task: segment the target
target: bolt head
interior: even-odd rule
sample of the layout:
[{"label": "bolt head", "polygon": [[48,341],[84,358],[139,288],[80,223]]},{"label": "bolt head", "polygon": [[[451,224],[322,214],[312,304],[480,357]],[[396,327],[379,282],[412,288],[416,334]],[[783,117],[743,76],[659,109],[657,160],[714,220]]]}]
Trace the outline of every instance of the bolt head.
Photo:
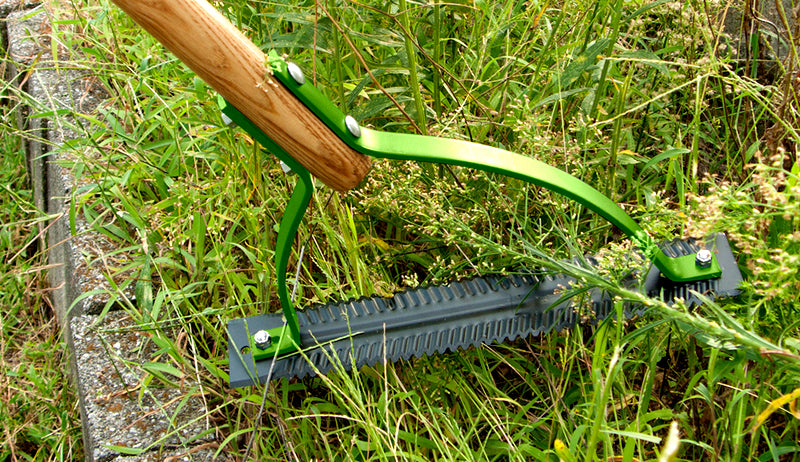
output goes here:
[{"label": "bolt head", "polygon": [[711,251],[707,249],[703,249],[698,251],[696,255],[696,265],[700,267],[705,268],[710,267],[713,260],[713,255]]},{"label": "bolt head", "polygon": [[253,335],[253,339],[256,347],[263,350],[269,347],[271,343],[271,339],[269,333],[265,330],[259,330]]},{"label": "bolt head", "polygon": [[303,85],[305,82],[305,78],[303,73],[299,66],[292,62],[287,62],[287,70],[289,74],[295,82],[299,85]]},{"label": "bolt head", "polygon": [[224,124],[229,127],[233,127],[237,125],[236,124],[228,115],[223,112],[221,114],[221,118]]},{"label": "bolt head", "polygon": [[345,118],[345,124],[347,129],[351,135],[357,138],[361,136],[361,131],[359,123],[352,116],[348,115]]}]

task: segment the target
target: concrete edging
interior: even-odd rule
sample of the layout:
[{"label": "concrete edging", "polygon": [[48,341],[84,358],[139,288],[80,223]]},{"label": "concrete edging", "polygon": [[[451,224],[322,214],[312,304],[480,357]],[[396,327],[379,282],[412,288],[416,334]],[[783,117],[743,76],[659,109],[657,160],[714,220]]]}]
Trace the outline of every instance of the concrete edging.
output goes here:
[{"label": "concrete edging", "polygon": [[[157,347],[149,333],[141,331],[124,311],[112,311],[103,317],[99,316],[109,301],[114,275],[104,268],[101,257],[118,247],[110,239],[92,230],[81,214],[74,214],[74,235],[70,228],[70,202],[73,189],[80,186],[68,165],[81,160],[59,147],[81,135],[73,129],[71,113],[94,114],[108,97],[93,78],[90,70],[68,61],[68,56],[52,56],[50,15],[37,1],[0,1],[0,18],[5,19],[3,45],[12,61],[5,77],[21,90],[17,95],[25,101],[17,109],[17,126],[28,133],[24,140],[36,208],[51,217],[47,225],[40,224],[41,244],[47,247],[52,301],[70,351],[71,378],[78,394],[86,461],[94,462],[177,461],[192,460],[207,461],[228,459],[225,455],[216,457],[215,427],[209,422],[202,390],[197,381],[185,377],[172,386],[153,380],[146,387],[140,386],[149,373],[142,367],[154,360]],[[47,117],[48,112],[66,110],[67,114],[56,118]]]}]

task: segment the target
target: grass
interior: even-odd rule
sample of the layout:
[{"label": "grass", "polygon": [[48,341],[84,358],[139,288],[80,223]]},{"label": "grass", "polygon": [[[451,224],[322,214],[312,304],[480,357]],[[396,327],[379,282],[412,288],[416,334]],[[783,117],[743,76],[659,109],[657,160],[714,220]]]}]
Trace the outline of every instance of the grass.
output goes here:
[{"label": "grass", "polygon": [[8,461],[31,460],[78,460],[82,455],[80,420],[75,403],[77,398],[69,385],[64,373],[68,368],[68,359],[64,353],[66,346],[52,308],[48,302],[47,259],[39,239],[39,231],[44,225],[42,213],[35,207],[25,165],[25,154],[15,128],[8,125],[14,121],[11,101],[2,106],[3,125],[0,137],[0,184],[2,188],[0,195],[0,295],[0,403],[0,460]]},{"label": "grass", "polygon": [[[556,266],[561,258],[604,249],[605,268],[578,274],[587,285],[603,287],[620,297],[649,307],[644,316],[493,346],[272,386],[263,416],[256,416],[264,389],[226,389],[225,321],[278,308],[272,263],[277,224],[294,182],[244,134],[223,125],[210,89],[107,2],[52,4],[56,42],[84,54],[76,60],[92,70],[112,98],[83,128],[85,136],[63,148],[95,154],[74,166],[86,181],[72,196],[75,209],[134,256],[130,264],[110,271],[134,273],[122,283],[138,295],[127,311],[145,327],[180,326],[192,338],[198,363],[172,339],[159,345],[185,373],[200,377],[221,451],[244,456],[253,427],[258,435],[252,454],[259,460],[795,460],[800,450],[795,402],[800,374],[797,267],[800,251],[796,69],[785,68],[767,80],[759,69],[764,63],[733,54],[708,2],[551,2],[360,3],[332,2],[222,2],[216,5],[259,44],[288,54],[330,98],[363,123],[383,129],[468,139],[528,155],[565,169],[619,201],[658,239],[727,231],[747,278],[741,297],[692,308],[667,306],[620,287],[620,260],[631,248],[607,223],[564,199],[513,180],[462,169],[447,171],[407,163],[377,162],[364,186],[344,195],[318,189],[298,240],[305,245],[297,296],[303,305],[485,274],[504,273],[523,266]],[[43,279],[43,251],[31,243],[41,215],[32,208],[20,165],[19,133],[9,126],[3,141],[15,155],[4,157],[3,241],[5,286],[3,321],[3,427],[11,459],[79,459],[73,398],[63,386],[61,358],[43,354],[61,341],[48,316]],[[681,434],[677,452],[668,457],[665,440],[673,423]],[[143,386],[159,377],[142,377]]]}]

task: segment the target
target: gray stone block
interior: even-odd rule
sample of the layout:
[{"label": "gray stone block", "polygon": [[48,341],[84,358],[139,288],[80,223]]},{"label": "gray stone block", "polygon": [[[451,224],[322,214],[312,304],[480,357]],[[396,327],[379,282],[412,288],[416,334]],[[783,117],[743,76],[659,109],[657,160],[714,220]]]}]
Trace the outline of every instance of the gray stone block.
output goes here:
[{"label": "gray stone block", "polygon": [[223,455],[215,456],[216,452],[214,448],[217,444],[201,445],[187,451],[175,450],[162,453],[149,453],[137,456],[119,456],[114,458],[111,462],[204,462],[233,461],[234,459],[227,458]]},{"label": "gray stone block", "polygon": [[[164,374],[172,383],[165,383],[148,372],[145,367],[158,367],[153,364],[168,364],[178,370],[182,367],[171,361],[169,356],[159,352],[159,348],[152,339],[155,333],[142,331],[125,312],[112,312],[102,319],[90,315],[74,317],[71,322],[71,341],[76,360],[80,402],[82,413],[85,417],[84,436],[87,461],[102,462],[126,455],[123,449],[140,450],[157,455],[166,452],[191,455],[192,448],[208,443],[213,437],[214,427],[208,422],[206,408],[203,399],[204,392],[190,370],[182,371],[180,377]],[[144,454],[133,460],[149,460],[150,455]],[[212,460],[198,456],[197,460]]]},{"label": "gray stone block", "polygon": [[760,55],[750,58],[765,60],[784,60],[790,52],[790,45],[788,41],[788,34],[795,26],[795,14],[792,7],[792,0],[781,0],[780,4],[789,26],[789,32],[785,26],[781,12],[778,7],[778,3],[773,1],[761,2],[751,2],[755,5],[753,10],[745,11],[750,2],[738,1],[723,3],[724,9],[718,13],[723,19],[724,31],[734,39],[738,57],[743,60],[750,56],[749,44],[753,38],[760,42]]},{"label": "gray stone block", "polygon": [[42,3],[38,0],[0,0],[0,18],[5,18],[11,13],[17,11],[21,11],[28,10]]},{"label": "gray stone block", "polygon": [[[107,95],[95,83],[90,70],[69,62],[69,56],[51,56],[48,16],[41,10],[8,12],[25,3],[0,0],[0,14],[7,17],[4,25],[8,33],[8,52],[13,61],[8,78],[19,89],[12,97],[22,102],[17,113],[19,127],[25,131],[28,166],[34,189],[35,205],[50,216],[45,244],[48,251],[50,294],[71,352],[72,375],[79,399],[87,461],[214,460],[213,428],[208,421],[203,391],[187,370],[166,384],[149,374],[145,368],[169,358],[157,355],[151,335],[170,335],[141,332],[124,312],[112,312],[102,319],[95,316],[112,300],[111,293],[133,301],[133,287],[114,293],[132,275],[111,269],[126,266],[132,256],[118,251],[120,245],[93,229],[80,212],[71,211],[76,191],[91,180],[76,178],[73,166],[103,161],[101,153],[89,149],[70,147],[69,142],[83,136],[74,116],[78,113],[95,114]],[[132,457],[126,449],[144,452]]]},{"label": "gray stone block", "polygon": [[[53,218],[49,225],[47,242],[49,262],[53,269],[49,273],[50,285],[54,288],[53,301],[60,323],[65,326],[70,315],[97,314],[104,309],[116,287],[122,285],[128,274],[118,274],[104,266],[104,258],[120,246],[93,229],[80,213],[71,213],[72,194],[82,180],[74,176],[70,166],[98,159],[90,152],[76,153],[63,148],[65,143],[83,136],[72,113],[93,114],[107,97],[103,89],[97,85],[87,69],[81,69],[80,63],[69,64],[67,57],[58,57],[58,65],[51,55],[48,18],[43,10],[12,12],[7,19],[9,42],[9,53],[15,63],[14,75],[25,74],[23,89],[27,96],[25,109],[18,113],[20,128],[26,130],[29,171],[32,179],[35,206]],[[46,117],[56,111],[60,112],[59,117]],[[123,294],[132,299],[132,288]],[[117,254],[114,259],[126,258],[126,254]],[[91,292],[90,296],[78,297]]]},{"label": "gray stone block", "polygon": [[[18,91],[14,93],[10,93],[6,96],[17,104],[25,97],[28,85],[24,72],[32,64],[35,59],[38,48],[37,41],[41,35],[41,18],[30,20],[31,11],[18,11],[10,12],[10,2],[6,1],[0,11],[4,13],[2,17],[6,19],[7,43],[7,49],[9,57],[7,73],[9,80]],[[29,135],[22,139],[27,154],[28,168],[34,193],[34,204],[41,212],[46,212],[45,164],[44,157],[45,153],[43,141],[45,137],[46,127],[42,126],[43,119],[28,120],[28,114],[30,110],[27,105],[18,105],[16,115],[18,128]],[[39,230],[43,229],[43,223]]]}]

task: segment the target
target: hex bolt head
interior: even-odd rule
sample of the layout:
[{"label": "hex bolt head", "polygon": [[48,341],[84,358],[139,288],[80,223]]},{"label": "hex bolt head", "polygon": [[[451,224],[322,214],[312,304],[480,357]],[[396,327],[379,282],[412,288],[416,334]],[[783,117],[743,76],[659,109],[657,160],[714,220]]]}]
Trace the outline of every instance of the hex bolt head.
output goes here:
[{"label": "hex bolt head", "polygon": [[702,268],[706,268],[710,267],[713,260],[713,255],[711,251],[707,249],[702,249],[697,252],[696,257],[696,265]]},{"label": "hex bolt head", "polygon": [[359,123],[352,116],[348,115],[345,118],[345,125],[347,129],[351,135],[357,138],[361,136],[361,131]]},{"label": "hex bolt head", "polygon": [[299,66],[292,62],[287,62],[287,69],[289,74],[298,85],[303,85],[305,82],[305,78],[303,73]]},{"label": "hex bolt head", "polygon": [[256,347],[263,350],[268,348],[271,344],[271,339],[269,333],[265,330],[259,330],[253,335],[253,339]]}]

